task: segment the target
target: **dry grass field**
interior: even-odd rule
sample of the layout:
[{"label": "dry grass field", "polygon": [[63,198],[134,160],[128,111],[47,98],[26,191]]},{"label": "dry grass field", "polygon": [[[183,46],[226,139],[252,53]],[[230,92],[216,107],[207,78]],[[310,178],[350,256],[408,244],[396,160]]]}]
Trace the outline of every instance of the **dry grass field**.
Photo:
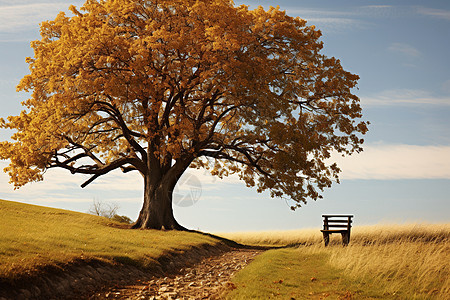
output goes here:
[{"label": "dry grass field", "polygon": [[[351,239],[351,244],[362,244],[366,245],[371,244],[389,243],[408,240],[409,241],[433,242],[448,241],[450,237],[450,223],[448,224],[384,224],[365,226],[357,226],[352,228]],[[218,233],[219,235],[243,244],[264,246],[311,245],[320,244],[324,241],[319,228],[307,229],[279,231],[258,231]],[[340,235],[333,234],[331,237],[330,245],[335,244],[340,244],[341,240]]]},{"label": "dry grass field", "polygon": [[[450,224],[409,224],[405,225],[381,225],[354,227],[349,247],[342,247],[340,234],[332,235],[329,247],[324,247],[319,229],[278,232],[253,232],[221,234],[223,236],[239,242],[265,246],[298,245],[294,250],[280,249],[265,257],[261,256],[261,261],[255,263],[268,267],[268,273],[264,275],[264,271],[255,274],[251,269],[251,265],[237,276],[235,284],[239,288],[228,295],[230,299],[244,299],[248,297],[263,297],[257,292],[264,290],[264,294],[273,293],[274,297],[305,297],[316,298],[332,296],[330,299],[350,299],[350,295],[363,299],[381,298],[398,299],[450,299]],[[328,284],[329,290],[310,280],[307,286],[295,281],[292,277],[301,278],[301,273],[314,274],[313,270],[322,270],[321,276]],[[283,277],[283,282],[290,287],[283,291],[281,283],[273,287],[273,292],[270,288],[264,289],[264,282],[275,282]],[[290,269],[302,260],[310,262],[303,264],[295,271]],[[258,280],[258,276],[266,277],[265,279]],[[249,281],[249,275],[256,279]],[[308,294],[301,294],[308,290]],[[283,257],[282,261],[276,258]],[[273,260],[278,262],[272,265]]]}]

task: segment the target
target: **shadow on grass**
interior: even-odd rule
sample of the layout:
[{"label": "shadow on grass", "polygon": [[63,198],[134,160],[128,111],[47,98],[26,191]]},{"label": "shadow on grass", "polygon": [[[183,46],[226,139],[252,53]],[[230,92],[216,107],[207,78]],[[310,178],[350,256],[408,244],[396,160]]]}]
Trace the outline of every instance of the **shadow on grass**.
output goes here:
[{"label": "shadow on grass", "polygon": [[[247,245],[241,244],[229,239],[209,233],[196,230],[187,229],[187,228],[180,226],[182,231],[200,234],[206,236],[216,239],[220,241],[227,246],[233,248],[244,249],[265,250],[276,249],[289,248],[299,246],[302,244],[291,244],[283,246],[265,246]],[[110,222],[106,225],[114,228],[125,229],[137,230],[137,228],[133,228],[133,224],[129,224]],[[122,262],[122,260],[118,260],[116,261]],[[141,230],[143,229],[138,229]],[[173,229],[176,230],[178,229]]]},{"label": "shadow on grass", "polygon": [[195,230],[186,230],[189,232],[197,233],[203,235],[210,237],[211,237],[220,241],[224,244],[228,246],[233,248],[244,249],[265,250],[275,249],[279,249],[293,247],[289,245],[287,246],[259,246],[247,245],[241,244],[229,239],[209,233],[199,231]]},{"label": "shadow on grass", "polygon": [[127,256],[114,256],[112,257],[115,262],[119,263],[136,267],[141,268],[143,267],[142,264],[135,260]]}]

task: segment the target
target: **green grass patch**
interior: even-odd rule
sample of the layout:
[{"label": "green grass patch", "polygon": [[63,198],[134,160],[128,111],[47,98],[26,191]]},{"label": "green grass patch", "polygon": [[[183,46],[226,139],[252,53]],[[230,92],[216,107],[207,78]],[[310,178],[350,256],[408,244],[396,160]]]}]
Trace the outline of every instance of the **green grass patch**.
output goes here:
[{"label": "green grass patch", "polygon": [[170,251],[182,251],[206,244],[215,245],[220,242],[211,237],[195,233],[172,231],[142,230],[134,230],[121,228],[119,223],[113,222],[106,218],[80,213],[2,200],[0,201],[0,278],[13,278],[38,271],[44,266],[56,266],[81,259],[96,259],[126,263],[145,267],[151,265],[161,256]]},{"label": "green grass patch", "polygon": [[298,249],[289,248],[285,249],[270,250],[257,257],[252,263],[242,270],[234,277],[233,282],[236,288],[226,295],[226,299],[342,299],[349,299],[356,296],[360,299],[381,296],[376,292],[372,294],[366,291],[360,290],[358,286],[353,285],[344,275],[341,271],[327,264],[328,255],[324,253],[305,253]]}]

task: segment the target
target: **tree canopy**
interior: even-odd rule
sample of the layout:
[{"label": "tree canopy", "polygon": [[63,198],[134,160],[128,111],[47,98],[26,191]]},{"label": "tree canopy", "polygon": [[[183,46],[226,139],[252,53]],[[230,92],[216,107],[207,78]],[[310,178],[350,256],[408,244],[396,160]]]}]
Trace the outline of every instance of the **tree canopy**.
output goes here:
[{"label": "tree canopy", "polygon": [[[251,10],[246,6],[235,6],[231,0],[88,0],[80,9],[70,6],[71,16],[59,12],[55,20],[41,23],[41,40],[33,41],[34,57],[26,59],[31,71],[21,81],[16,89],[32,93],[23,104],[27,107],[19,116],[10,116],[7,121],[0,119],[0,127],[16,130],[11,142],[0,142],[0,159],[9,159],[10,165],[5,169],[16,187],[41,179],[47,169],[56,167],[91,176],[82,186],[115,169],[125,172],[136,171],[143,175],[145,189],[143,210],[135,226],[144,228],[177,227],[177,223],[151,220],[168,218],[164,208],[153,206],[152,201],[171,202],[171,193],[179,178],[187,168],[206,168],[219,177],[236,174],[250,187],[256,186],[259,191],[269,190],[273,197],[286,197],[295,201],[294,208],[310,199],[317,200],[324,189],[339,179],[340,168],[328,160],[333,151],[347,155],[361,151],[362,136],[367,130],[367,122],[363,121],[359,98],[351,92],[360,77],[343,69],[338,59],[321,54],[320,31],[306,24],[306,20],[291,17],[277,8]],[[160,210],[156,215],[143,215],[146,205],[148,210]]]}]

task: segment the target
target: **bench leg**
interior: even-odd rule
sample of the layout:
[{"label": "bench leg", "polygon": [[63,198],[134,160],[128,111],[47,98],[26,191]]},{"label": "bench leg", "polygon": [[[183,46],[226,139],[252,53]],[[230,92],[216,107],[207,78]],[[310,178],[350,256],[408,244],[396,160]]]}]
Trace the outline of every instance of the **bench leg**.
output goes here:
[{"label": "bench leg", "polygon": [[323,237],[325,246],[327,246],[329,243],[329,233],[325,232],[323,232]]},{"label": "bench leg", "polygon": [[350,233],[348,232],[343,232],[341,233],[342,237],[342,242],[344,246],[347,246],[349,244],[350,238]]}]

